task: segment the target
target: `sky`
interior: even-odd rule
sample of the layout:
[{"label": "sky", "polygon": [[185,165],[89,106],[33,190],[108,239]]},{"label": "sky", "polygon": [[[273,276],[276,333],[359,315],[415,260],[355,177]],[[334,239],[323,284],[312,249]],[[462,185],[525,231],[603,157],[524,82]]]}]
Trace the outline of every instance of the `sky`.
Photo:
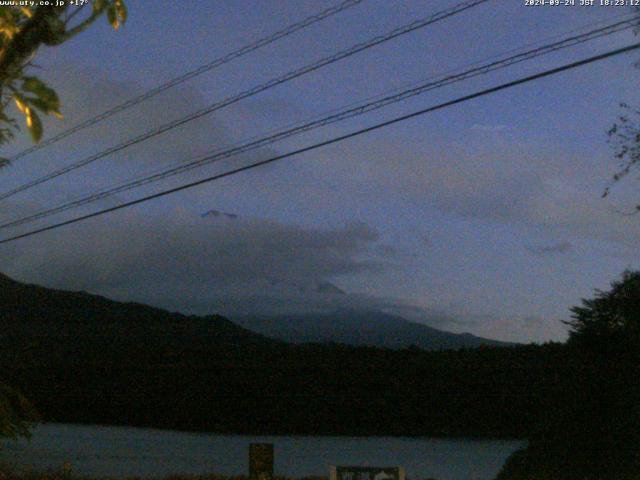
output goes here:
[{"label": "sky", "polygon": [[[441,329],[518,342],[563,341],[571,306],[605,288],[626,269],[639,269],[640,216],[626,215],[640,199],[637,173],[615,185],[609,198],[600,197],[619,165],[605,134],[621,112],[620,102],[638,105],[639,53],[630,53],[464,103],[218,181],[32,237],[0,245],[0,270],[16,279],[55,288],[82,290],[120,300],[137,301],[188,313],[240,314],[327,311],[339,308],[383,309]],[[7,199],[0,204],[0,221],[4,222],[277,130],[526,46],[538,46],[630,13],[625,7],[527,7],[521,0],[495,0],[378,46],[271,89]],[[42,48],[35,57],[36,73],[60,93],[64,120],[46,119],[45,138],[170,79],[335,4],[337,0],[129,1],[129,19],[122,29],[113,31],[104,19],[61,47]],[[0,172],[0,188],[3,192],[163,124],[392,29],[458,3],[450,0],[365,0],[358,5],[259,50],[162,93],[152,99],[15,162]],[[394,105],[30,224],[0,232],[4,238],[287,152],[520,77],[633,43],[638,38],[626,31],[409,99]],[[25,134],[2,149],[7,157],[31,145]],[[346,293],[324,288],[328,282]]]}]

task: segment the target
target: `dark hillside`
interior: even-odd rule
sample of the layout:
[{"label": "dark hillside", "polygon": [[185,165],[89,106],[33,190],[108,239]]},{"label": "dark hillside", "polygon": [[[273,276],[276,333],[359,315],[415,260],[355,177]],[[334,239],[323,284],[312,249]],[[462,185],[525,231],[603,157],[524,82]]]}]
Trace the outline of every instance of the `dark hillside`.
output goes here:
[{"label": "dark hillside", "polygon": [[456,351],[427,351],[416,347],[403,350],[337,345],[288,345],[252,333],[219,316],[200,317],[186,316],[142,305],[117,302],[84,293],[63,292],[15,282],[3,276],[0,287],[0,362],[1,380],[22,390],[36,405],[46,421],[115,424],[230,433],[358,435],[400,435],[525,437],[550,398],[557,399],[559,379],[571,375],[563,345],[500,347],[486,347]]}]

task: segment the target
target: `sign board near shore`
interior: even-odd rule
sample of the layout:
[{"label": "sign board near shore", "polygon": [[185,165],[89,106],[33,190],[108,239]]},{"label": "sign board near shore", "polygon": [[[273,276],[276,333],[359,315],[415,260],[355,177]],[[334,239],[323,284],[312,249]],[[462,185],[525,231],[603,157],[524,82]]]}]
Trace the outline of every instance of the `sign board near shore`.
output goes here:
[{"label": "sign board near shore", "polygon": [[405,472],[403,467],[379,467],[357,466],[336,466],[331,468],[330,480],[405,480]]},{"label": "sign board near shore", "polygon": [[249,447],[249,476],[250,480],[269,480],[273,479],[274,461],[274,445],[270,443],[252,443]]}]

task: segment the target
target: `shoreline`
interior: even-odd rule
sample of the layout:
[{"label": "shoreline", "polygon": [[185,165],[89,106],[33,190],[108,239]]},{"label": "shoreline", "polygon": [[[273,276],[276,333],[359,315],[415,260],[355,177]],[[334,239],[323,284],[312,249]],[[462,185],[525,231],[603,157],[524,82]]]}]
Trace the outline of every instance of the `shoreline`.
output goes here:
[{"label": "shoreline", "polygon": [[204,436],[247,437],[258,437],[271,438],[275,437],[298,438],[341,439],[350,438],[363,440],[370,439],[390,439],[399,440],[403,439],[420,440],[429,440],[481,442],[485,441],[496,442],[526,442],[528,437],[484,436],[467,435],[463,436],[430,434],[416,435],[394,435],[390,434],[384,435],[342,434],[338,434],[265,433],[238,433],[222,431],[193,430],[174,428],[170,429],[158,427],[137,425],[119,424],[42,421],[35,425],[33,430],[40,426],[64,426],[96,428],[127,429],[153,431],[160,433],[169,433],[173,432],[185,435]]}]

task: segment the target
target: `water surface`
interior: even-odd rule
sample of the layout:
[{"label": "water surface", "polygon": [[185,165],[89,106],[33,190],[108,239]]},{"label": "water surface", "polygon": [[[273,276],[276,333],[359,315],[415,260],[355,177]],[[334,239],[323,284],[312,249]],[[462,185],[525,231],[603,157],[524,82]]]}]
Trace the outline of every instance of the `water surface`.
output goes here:
[{"label": "water surface", "polygon": [[424,438],[369,437],[337,437],[235,436],[189,433],[150,429],[60,424],[44,424],[36,429],[30,442],[3,441],[0,445],[0,461],[35,470],[59,469],[65,461],[70,461],[74,472],[82,475],[101,476],[126,476],[157,477],[176,473],[195,474],[209,473],[232,474],[246,474],[248,470],[248,445],[253,442],[267,442],[275,444],[275,474],[289,476],[328,475],[330,465],[404,466],[409,479],[423,479],[431,477],[440,480],[488,480],[493,478],[509,455],[521,446],[523,442],[486,440],[447,440]]}]

